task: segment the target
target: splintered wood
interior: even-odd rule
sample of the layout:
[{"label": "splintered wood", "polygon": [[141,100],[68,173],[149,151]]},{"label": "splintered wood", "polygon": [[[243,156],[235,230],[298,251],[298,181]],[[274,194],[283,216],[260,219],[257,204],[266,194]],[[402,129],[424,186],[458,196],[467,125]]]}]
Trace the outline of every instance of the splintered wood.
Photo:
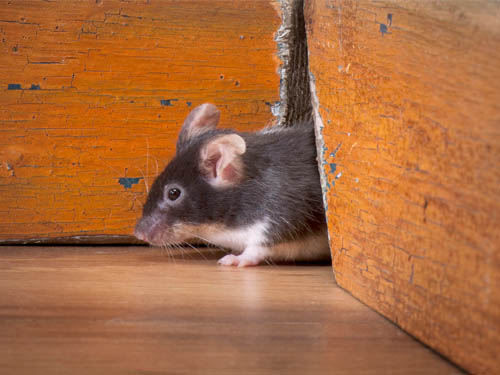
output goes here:
[{"label": "splintered wood", "polygon": [[271,1],[188,1],[69,1],[1,1],[0,32],[0,217],[0,240],[106,234],[130,234],[145,198],[146,188],[174,153],[176,136],[184,118],[193,107],[208,100],[222,109],[221,126],[234,127],[240,130],[254,130],[272,121],[271,107],[279,98],[278,60],[273,36],[280,24],[280,18]]},{"label": "splintered wood", "polygon": [[472,372],[487,374],[500,373],[500,284],[500,126],[500,5],[482,1],[477,4],[463,2],[371,1],[343,1],[309,0],[306,7],[306,25],[311,69],[323,125],[322,167],[327,178],[324,184],[328,207],[328,218],[335,275],[339,284],[421,340]]}]

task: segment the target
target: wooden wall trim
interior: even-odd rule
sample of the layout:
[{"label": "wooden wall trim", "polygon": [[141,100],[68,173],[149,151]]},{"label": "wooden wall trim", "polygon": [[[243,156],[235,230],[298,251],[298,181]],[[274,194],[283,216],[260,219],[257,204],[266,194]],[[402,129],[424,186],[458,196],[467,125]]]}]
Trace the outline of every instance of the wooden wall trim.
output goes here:
[{"label": "wooden wall trim", "polygon": [[222,109],[221,125],[242,130],[256,130],[275,121],[271,107],[280,100],[277,49],[274,35],[282,21],[277,11],[279,4],[272,0],[242,1],[84,1],[71,0],[47,2],[31,1],[1,1],[0,34],[0,231],[0,242],[54,239],[61,237],[84,238],[88,236],[109,236],[107,242],[114,242],[119,235],[131,234],[145,198],[147,186],[173,155],[178,130],[190,109],[204,102],[213,102]]},{"label": "wooden wall trim", "polygon": [[500,171],[500,3],[485,1],[383,1],[307,0],[305,14],[309,53],[309,65],[318,101],[317,114],[322,119],[320,154],[326,179],[324,183],[334,269],[337,282],[354,295],[436,350],[473,373],[492,374],[500,371]]}]

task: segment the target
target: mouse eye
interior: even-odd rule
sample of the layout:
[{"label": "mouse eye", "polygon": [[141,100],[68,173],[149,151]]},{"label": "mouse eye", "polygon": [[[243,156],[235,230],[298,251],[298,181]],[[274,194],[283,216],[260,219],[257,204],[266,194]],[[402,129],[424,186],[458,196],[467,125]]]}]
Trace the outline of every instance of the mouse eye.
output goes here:
[{"label": "mouse eye", "polygon": [[180,196],[181,194],[181,190],[177,188],[171,188],[168,192],[168,199],[172,201],[173,201],[177,200]]}]

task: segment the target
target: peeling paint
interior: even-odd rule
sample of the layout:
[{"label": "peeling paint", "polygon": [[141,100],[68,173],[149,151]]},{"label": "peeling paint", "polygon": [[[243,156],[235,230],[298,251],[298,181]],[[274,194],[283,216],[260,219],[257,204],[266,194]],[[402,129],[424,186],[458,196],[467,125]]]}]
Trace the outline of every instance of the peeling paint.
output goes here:
[{"label": "peeling paint", "polygon": [[279,116],[281,106],[281,102],[279,101],[272,103],[266,101],[265,104],[270,107],[271,112],[275,117]]},{"label": "peeling paint", "polygon": [[379,30],[381,33],[383,37],[384,35],[385,34],[391,34],[390,30],[388,29],[392,26],[393,16],[391,13],[388,13],[387,16],[387,24],[381,23],[379,23]]},{"label": "peeling paint", "polygon": [[138,184],[142,177],[132,178],[127,178],[123,177],[125,178],[119,178],[119,184],[120,184],[126,188],[124,189],[130,189],[134,184]]},{"label": "peeling paint", "polygon": [[28,64],[41,65],[46,65],[63,64],[60,62],[50,61],[46,61],[32,62],[28,61]]},{"label": "peeling paint", "polygon": [[21,84],[17,84],[11,83],[12,84],[8,84],[7,89],[10,90],[22,90],[22,88]]},{"label": "peeling paint", "polygon": [[161,100],[160,101],[161,105],[164,106],[173,106],[173,102],[175,102],[179,100],[177,99],[163,99]]},{"label": "peeling paint", "polygon": [[383,37],[384,35],[385,34],[389,34],[387,25],[386,25],[382,23],[381,22],[379,29]]},{"label": "peeling paint", "polygon": [[328,149],[324,141],[323,134],[324,125],[320,114],[319,113],[319,103],[316,91],[314,75],[309,70],[309,78],[310,90],[313,113],[314,127],[315,129],[318,164],[323,195],[323,200],[325,212],[328,212],[327,192],[331,189],[331,185],[329,182],[324,168],[327,163],[325,155],[328,153]]},{"label": "peeling paint", "polygon": [[338,151],[342,145],[342,142],[338,144],[334,151],[330,153],[330,157],[336,157],[336,155]]},{"label": "peeling paint", "polygon": [[329,163],[330,167],[330,174],[331,174],[335,173],[336,169],[336,164],[334,163]]},{"label": "peeling paint", "polygon": [[40,85],[36,84],[32,84],[30,88],[28,89],[31,90],[39,90],[41,89]]}]

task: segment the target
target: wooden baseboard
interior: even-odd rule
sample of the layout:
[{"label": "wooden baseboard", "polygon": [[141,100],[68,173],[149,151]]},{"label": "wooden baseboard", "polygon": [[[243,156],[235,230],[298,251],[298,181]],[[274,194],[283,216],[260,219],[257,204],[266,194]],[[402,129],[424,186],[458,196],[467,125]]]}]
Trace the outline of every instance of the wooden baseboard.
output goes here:
[{"label": "wooden baseboard", "polygon": [[491,374],[500,372],[500,283],[500,132],[500,64],[500,47],[499,4],[490,2],[350,1],[307,0],[306,23],[311,72],[318,101],[318,126],[324,142],[321,152],[325,181],[333,262],[337,282],[357,297],[421,340],[473,373]]}]

